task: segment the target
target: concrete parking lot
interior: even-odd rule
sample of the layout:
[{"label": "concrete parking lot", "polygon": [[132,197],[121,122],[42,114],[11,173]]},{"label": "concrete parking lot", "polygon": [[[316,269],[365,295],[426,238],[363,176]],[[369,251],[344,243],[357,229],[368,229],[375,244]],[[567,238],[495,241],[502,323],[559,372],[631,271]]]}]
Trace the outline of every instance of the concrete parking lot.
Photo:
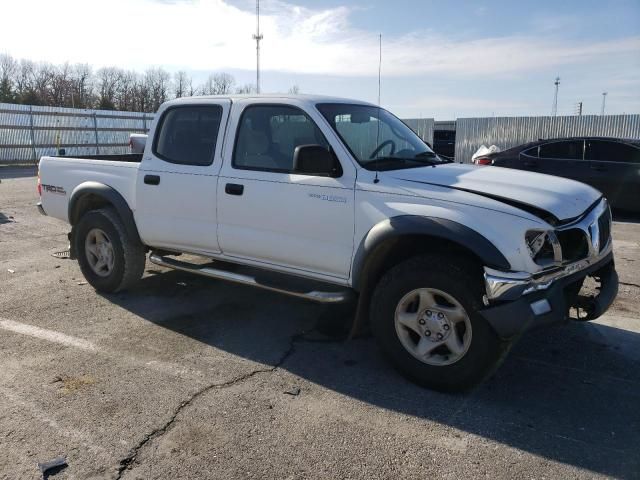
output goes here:
[{"label": "concrete parking lot", "polygon": [[0,170],[0,478],[41,478],[36,464],[63,455],[69,464],[55,479],[176,478],[417,478],[640,478],[640,224],[636,218],[623,218],[614,225],[614,245],[621,282],[619,297],[610,313],[596,322],[568,324],[531,333],[522,339],[493,378],[468,395],[446,395],[419,388],[401,378],[382,360],[371,337],[345,342],[323,336],[315,328],[320,320],[339,314],[335,310],[284,296],[161,269],[148,263],[145,277],[134,290],[114,295],[99,295],[85,282],[75,262],[52,257],[53,252],[66,249],[67,225],[37,213],[33,172]]}]

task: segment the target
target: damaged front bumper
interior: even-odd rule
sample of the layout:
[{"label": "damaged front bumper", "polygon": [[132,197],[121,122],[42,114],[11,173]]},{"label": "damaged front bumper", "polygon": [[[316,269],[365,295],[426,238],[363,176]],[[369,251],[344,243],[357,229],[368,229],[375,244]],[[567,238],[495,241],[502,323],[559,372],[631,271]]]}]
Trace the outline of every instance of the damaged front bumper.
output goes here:
[{"label": "damaged front bumper", "polygon": [[[611,241],[609,246],[596,258],[590,258],[538,276],[526,274],[506,272],[498,272],[489,268],[485,268],[485,284],[489,306],[480,312],[502,338],[511,338],[526,330],[540,326],[560,322],[569,318],[570,309],[574,307],[585,314],[576,318],[580,320],[592,320],[602,315],[614,301],[618,291],[618,278],[614,264]],[[587,297],[579,294],[583,282],[587,276],[595,278],[600,284],[596,295]]]}]

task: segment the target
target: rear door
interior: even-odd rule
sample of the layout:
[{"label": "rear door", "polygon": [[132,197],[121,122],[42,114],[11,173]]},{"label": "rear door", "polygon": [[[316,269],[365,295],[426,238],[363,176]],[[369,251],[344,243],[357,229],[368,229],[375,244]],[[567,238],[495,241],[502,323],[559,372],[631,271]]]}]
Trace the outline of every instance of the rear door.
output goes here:
[{"label": "rear door", "polygon": [[136,202],[135,217],[141,237],[146,245],[196,252],[218,252],[216,202],[218,172],[220,167],[224,131],[231,103],[228,99],[212,100],[193,99],[166,106],[157,115],[154,138],[149,140],[140,168],[136,184]]},{"label": "rear door", "polygon": [[640,211],[640,148],[617,141],[596,139],[587,139],[586,158],[590,163],[591,184],[603,193],[614,207],[627,210]]},{"label": "rear door", "polygon": [[[541,144],[538,150],[538,159],[528,159],[535,166],[530,170],[538,172],[572,179],[586,183],[589,183],[591,179],[589,166],[588,162],[584,160],[584,139],[572,139],[566,140],[553,141]],[[526,163],[527,159],[522,159]]]}]

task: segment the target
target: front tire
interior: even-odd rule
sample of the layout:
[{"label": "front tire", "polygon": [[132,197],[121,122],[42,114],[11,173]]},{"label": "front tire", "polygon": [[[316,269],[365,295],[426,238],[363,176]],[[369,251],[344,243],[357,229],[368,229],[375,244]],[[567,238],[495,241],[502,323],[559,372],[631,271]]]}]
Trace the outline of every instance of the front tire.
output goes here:
[{"label": "front tire", "polygon": [[405,261],[393,267],[383,275],[374,292],[371,307],[371,321],[373,333],[382,351],[398,371],[413,382],[436,390],[453,392],[468,390],[485,379],[496,369],[510,345],[500,339],[479,312],[483,308],[482,299],[483,292],[481,277],[471,262],[465,262],[456,257],[444,255],[422,255]]},{"label": "front tire", "polygon": [[76,227],[74,238],[79,265],[86,280],[99,292],[112,293],[125,290],[141,278],[144,271],[146,257],[144,245],[129,236],[117,212],[111,207],[90,211],[83,215]]}]

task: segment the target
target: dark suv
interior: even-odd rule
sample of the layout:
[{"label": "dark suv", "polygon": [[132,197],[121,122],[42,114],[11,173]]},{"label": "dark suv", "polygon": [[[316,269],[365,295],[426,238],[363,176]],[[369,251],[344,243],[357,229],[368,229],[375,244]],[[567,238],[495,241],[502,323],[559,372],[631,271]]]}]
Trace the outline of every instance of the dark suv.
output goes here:
[{"label": "dark suv", "polygon": [[574,179],[593,186],[602,192],[614,208],[636,212],[640,212],[640,140],[628,140],[598,137],[576,137],[570,138],[540,140],[522,145],[503,151],[476,158],[475,163],[479,165],[492,165],[532,171]]}]

